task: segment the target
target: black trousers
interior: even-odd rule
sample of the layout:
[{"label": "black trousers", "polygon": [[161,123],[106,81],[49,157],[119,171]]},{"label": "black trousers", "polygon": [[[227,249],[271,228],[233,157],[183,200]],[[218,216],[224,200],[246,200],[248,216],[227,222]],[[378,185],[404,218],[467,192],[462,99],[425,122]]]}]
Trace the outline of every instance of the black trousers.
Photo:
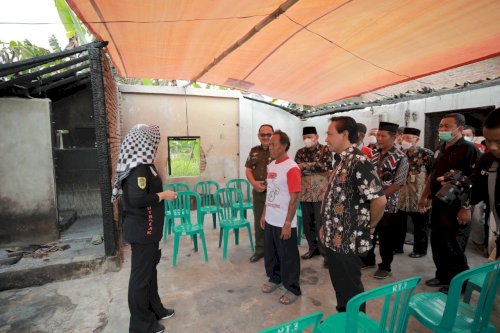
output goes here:
[{"label": "black trousers", "polygon": [[160,260],[161,256],[161,251],[159,248],[159,243],[154,243],[150,244],[131,244],[132,249],[131,264],[131,271],[128,290],[128,302],[131,315],[129,329],[129,333],[148,333],[153,332],[156,327],[158,319],[166,315],[166,310],[163,306],[160,298],[158,294],[157,275],[156,267]]},{"label": "black trousers", "polygon": [[253,203],[254,225],[255,255],[262,255],[264,252],[264,230],[260,226],[260,221],[263,211],[265,203],[266,197],[266,192],[259,192],[254,190],[252,191]]},{"label": "black trousers", "polygon": [[302,213],[302,218],[304,233],[306,237],[308,244],[309,250],[312,251],[319,249],[320,253],[325,257],[325,250],[323,245],[318,241],[319,237],[318,233],[321,225],[321,202],[300,202]]},{"label": "black trousers", "polygon": [[301,291],[299,283],[300,275],[300,259],[297,244],[297,228],[291,228],[291,236],[287,241],[280,238],[282,228],[273,226],[266,222],[264,233],[264,257],[266,274],[269,278],[269,282],[278,284],[282,283],[285,288],[296,295],[301,295]]},{"label": "black trousers", "polygon": [[398,214],[397,221],[398,219],[398,227],[402,227],[399,231],[399,237],[396,245],[395,250],[402,249],[406,237],[407,227],[407,218],[410,217],[414,226],[414,239],[413,252],[417,254],[426,254],[428,246],[428,239],[427,214],[423,214],[418,212],[408,212],[399,210],[397,214]]},{"label": "black trousers", "polygon": [[431,226],[431,244],[433,260],[436,266],[436,278],[445,284],[449,284],[453,277],[463,271],[469,269],[465,252],[466,245],[470,234],[470,223],[464,226],[458,224],[457,219],[457,213],[461,206],[449,206],[443,203],[439,199],[434,199],[432,203]]},{"label": "black trousers", "polygon": [[[338,312],[345,312],[348,301],[357,294],[364,292],[364,288],[361,279],[361,268],[363,263],[360,257],[355,254],[343,254],[337,253],[327,248],[326,253],[331,282],[336,294],[337,302],[336,308]],[[365,310],[365,304],[360,308],[364,312]]]},{"label": "black trousers", "polygon": [[364,264],[372,266],[376,263],[375,252],[375,245],[378,239],[380,254],[382,261],[379,265],[379,268],[391,272],[391,265],[394,255],[393,251],[396,240],[395,234],[396,234],[397,215],[396,213],[388,213],[386,212],[378,223],[373,236],[373,246],[366,256],[361,258]]}]

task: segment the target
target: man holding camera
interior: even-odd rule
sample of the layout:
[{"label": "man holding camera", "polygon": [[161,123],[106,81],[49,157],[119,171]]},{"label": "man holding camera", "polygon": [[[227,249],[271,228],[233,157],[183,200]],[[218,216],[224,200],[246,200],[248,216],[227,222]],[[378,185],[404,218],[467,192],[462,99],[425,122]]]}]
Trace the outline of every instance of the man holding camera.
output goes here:
[{"label": "man holding camera", "polygon": [[[442,118],[439,125],[439,138],[442,143],[435,152],[435,162],[425,188],[418,203],[420,213],[425,212],[428,200],[432,200],[431,226],[431,245],[434,262],[436,266],[435,278],[426,281],[426,286],[441,287],[440,291],[447,293],[448,287],[452,278],[459,273],[468,269],[467,259],[464,253],[471,227],[461,219],[459,212],[461,208],[470,209],[469,200],[464,200],[456,193],[461,192],[467,194],[469,190],[464,182],[467,176],[471,175],[474,165],[480,153],[473,144],[463,139],[462,132],[465,125],[465,117],[458,113],[451,113]],[[455,178],[454,182],[444,183],[450,177]],[[445,193],[439,191],[444,187],[451,190]]]},{"label": "man holding camera", "polygon": [[[487,153],[480,157],[476,165],[472,179],[473,184],[472,191],[471,204],[477,204],[483,201],[486,205],[489,216],[487,219],[489,227],[488,248],[489,260],[497,260],[500,256],[500,221],[499,217],[500,209],[500,185],[498,167],[500,163],[500,108],[497,108],[488,115],[483,124],[483,136],[485,137]],[[460,220],[466,223],[471,220],[470,211],[463,209],[459,213]]]}]

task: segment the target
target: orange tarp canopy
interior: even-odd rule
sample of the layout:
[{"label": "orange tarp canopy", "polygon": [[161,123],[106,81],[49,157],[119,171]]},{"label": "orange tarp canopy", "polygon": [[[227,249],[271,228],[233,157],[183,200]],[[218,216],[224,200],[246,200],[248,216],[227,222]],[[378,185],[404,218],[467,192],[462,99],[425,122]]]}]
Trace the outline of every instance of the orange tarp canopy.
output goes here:
[{"label": "orange tarp canopy", "polygon": [[167,1],[153,0],[66,0],[77,15],[100,40],[109,41],[108,52],[120,75],[127,77],[191,80],[236,88],[307,105],[317,105],[342,99],[480,60],[500,55],[500,0],[328,0],[212,0],[208,1],[186,0]]}]

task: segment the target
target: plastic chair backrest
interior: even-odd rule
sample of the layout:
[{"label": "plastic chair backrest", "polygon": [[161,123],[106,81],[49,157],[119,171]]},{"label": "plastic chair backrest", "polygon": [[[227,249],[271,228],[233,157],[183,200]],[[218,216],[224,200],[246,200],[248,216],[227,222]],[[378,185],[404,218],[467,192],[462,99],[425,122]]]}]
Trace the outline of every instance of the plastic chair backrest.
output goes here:
[{"label": "plastic chair backrest", "polygon": [[201,216],[200,211],[201,199],[199,194],[195,192],[191,191],[178,191],[177,194],[177,200],[179,203],[179,208],[181,212],[181,223],[193,223],[191,220],[192,200],[193,196],[195,199],[194,208],[196,208],[196,223],[200,223]]},{"label": "plastic chair backrest", "polygon": [[232,207],[235,202],[241,202],[242,198],[242,193],[238,189],[232,188],[222,188],[217,191],[215,195],[215,201],[216,201],[218,217],[220,221],[225,220],[229,220],[237,217],[238,212]]},{"label": "plastic chair backrest", "polygon": [[220,188],[218,183],[214,181],[210,180],[204,180],[206,181],[201,181],[197,182],[194,186],[194,192],[196,192],[200,194],[201,200],[201,206],[213,206],[212,199],[217,190]]},{"label": "plastic chair backrest", "polygon": [[409,301],[416,287],[421,280],[421,277],[414,277],[381,286],[357,295],[348,301],[346,315],[346,332],[357,332],[357,325],[359,320],[360,308],[363,304],[369,300],[384,297],[384,302],[379,320],[379,327],[378,332],[406,332],[406,328],[409,314]]},{"label": "plastic chair backrest", "polygon": [[[166,190],[171,190],[176,192],[185,191],[190,191],[189,185],[185,183],[177,182],[173,183],[171,183],[164,185],[163,184],[163,189]],[[176,197],[178,198],[170,201],[166,201],[166,210],[173,211],[181,208],[181,203],[180,205],[179,197]]]},{"label": "plastic chair backrest", "polygon": [[235,188],[241,191],[243,198],[244,202],[251,202],[251,186],[250,182],[246,179],[240,178],[235,178],[226,182],[226,187],[229,188]]},{"label": "plastic chair backrest", "polygon": [[481,289],[479,298],[474,309],[474,320],[471,332],[481,332],[485,331],[488,324],[494,301],[500,282],[500,260],[480,266],[472,268],[461,273],[455,276],[450,283],[447,300],[442,319],[440,325],[443,329],[451,331],[454,326],[455,322],[463,284],[468,280],[474,277],[476,281],[479,275],[483,275],[482,281],[479,279]]},{"label": "plastic chair backrest", "polygon": [[270,328],[265,329],[257,333],[290,333],[294,332],[299,333],[303,332],[306,329],[312,327],[311,332],[314,332],[320,321],[323,315],[323,312],[317,312],[312,314],[306,315]]}]

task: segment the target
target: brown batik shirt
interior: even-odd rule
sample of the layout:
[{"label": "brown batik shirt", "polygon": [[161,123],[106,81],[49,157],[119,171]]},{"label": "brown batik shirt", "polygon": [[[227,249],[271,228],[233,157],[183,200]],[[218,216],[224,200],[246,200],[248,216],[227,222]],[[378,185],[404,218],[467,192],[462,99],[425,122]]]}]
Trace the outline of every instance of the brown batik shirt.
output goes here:
[{"label": "brown batik shirt", "polygon": [[331,176],[324,196],[321,213],[325,246],[337,253],[350,254],[361,254],[368,251],[372,246],[369,227],[370,217],[370,201],[384,195],[383,189],[375,168],[364,153],[352,146],[340,154],[340,160]]},{"label": "brown batik shirt", "polygon": [[409,164],[409,169],[405,186],[400,189],[399,196],[398,208],[403,211],[408,212],[418,212],[418,202],[426,183],[427,178],[430,173],[434,161],[433,152],[426,148],[420,147],[416,147],[412,154],[408,149],[406,152]]},{"label": "brown batik shirt", "polygon": [[327,146],[319,144],[312,148],[305,147],[298,150],[295,157],[295,162],[298,164],[305,163],[305,167],[301,171],[301,191],[299,195],[299,200],[302,202],[318,202],[322,201],[328,180],[329,171],[333,170],[333,156]]}]

